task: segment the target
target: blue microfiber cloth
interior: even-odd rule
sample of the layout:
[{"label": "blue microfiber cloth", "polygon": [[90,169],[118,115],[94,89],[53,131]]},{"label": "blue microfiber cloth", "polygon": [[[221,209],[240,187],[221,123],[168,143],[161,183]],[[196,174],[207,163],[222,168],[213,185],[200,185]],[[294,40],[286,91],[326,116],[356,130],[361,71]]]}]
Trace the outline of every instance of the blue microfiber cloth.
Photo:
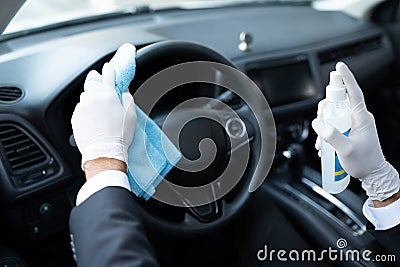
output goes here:
[{"label": "blue microfiber cloth", "polygon": [[[182,157],[179,151],[157,125],[136,105],[136,109],[137,119],[133,142],[128,150],[128,177],[131,189],[134,194],[147,200],[155,193],[155,189],[166,175]],[[130,44],[123,44],[117,51],[113,58],[109,62],[114,68],[116,77],[115,81],[116,90],[121,99],[122,94],[128,90],[128,87],[135,75],[136,63],[135,59],[136,55],[136,48]]]}]

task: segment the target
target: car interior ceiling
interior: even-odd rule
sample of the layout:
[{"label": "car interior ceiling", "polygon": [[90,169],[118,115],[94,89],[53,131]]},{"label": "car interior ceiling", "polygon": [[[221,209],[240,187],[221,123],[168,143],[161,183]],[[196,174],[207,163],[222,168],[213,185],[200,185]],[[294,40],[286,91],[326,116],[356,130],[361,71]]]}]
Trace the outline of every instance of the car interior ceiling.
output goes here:
[{"label": "car interior ceiling", "polygon": [[[206,231],[161,231],[153,220],[173,224],[182,220],[183,212],[180,208],[166,206],[154,200],[137,202],[143,211],[146,230],[161,266],[236,266],[235,249],[230,234],[237,227],[259,218],[248,218],[248,211],[253,209],[268,214],[266,202],[272,202],[299,232],[311,247],[318,249],[334,246],[339,238],[345,238],[350,247],[361,250],[385,251],[366,229],[367,222],[362,213],[362,206],[366,198],[359,181],[353,178],[347,190],[333,197],[321,190],[320,160],[314,146],[316,136],[310,125],[316,114],[317,103],[324,97],[324,88],[337,61],[345,61],[354,72],[364,93],[368,109],[374,114],[381,143],[386,158],[398,170],[400,166],[398,134],[400,130],[400,113],[398,109],[400,98],[400,13],[397,0],[387,0],[371,11],[370,19],[357,20],[340,12],[330,11],[316,11],[306,4],[296,5],[272,5],[264,4],[223,7],[213,9],[175,10],[111,18],[60,27],[0,40],[0,151],[2,158],[0,166],[0,266],[52,266],[76,266],[71,250],[68,221],[77,193],[85,178],[80,167],[80,153],[71,141],[72,132],[70,118],[81,93],[86,75],[92,69],[100,70],[102,65],[109,60],[120,44],[131,41],[139,49],[168,40],[190,41],[208,48],[196,55],[176,46],[163,57],[154,57],[152,63],[138,70],[137,79],[131,85],[132,91],[157,71],[181,62],[205,60],[215,52],[221,62],[226,58],[253,80],[267,97],[275,120],[277,145],[273,164],[266,180],[236,213],[217,226],[208,227]],[[163,97],[152,117],[157,118],[170,111],[178,104],[193,97],[205,96],[219,99],[226,88],[200,84],[181,86]],[[7,142],[10,132],[17,135],[12,142],[27,140],[31,149],[36,149],[39,157],[31,162],[18,161],[20,165],[13,165],[7,155]],[[243,30],[254,37],[250,51],[238,50],[239,36]],[[20,93],[20,98],[9,102],[1,98],[10,87]],[[239,182],[227,198],[235,199],[245,185]],[[343,266],[381,266],[363,262],[345,262]],[[227,103],[236,110],[241,100],[236,96]],[[255,141],[250,145],[253,152],[259,150],[256,133]],[[166,178],[179,183],[174,177],[174,170]],[[269,221],[275,218],[263,216]]]}]

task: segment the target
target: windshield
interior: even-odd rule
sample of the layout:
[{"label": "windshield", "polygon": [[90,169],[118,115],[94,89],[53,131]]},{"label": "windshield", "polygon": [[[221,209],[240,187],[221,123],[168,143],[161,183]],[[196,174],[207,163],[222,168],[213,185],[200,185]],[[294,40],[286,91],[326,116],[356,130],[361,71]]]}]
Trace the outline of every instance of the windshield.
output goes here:
[{"label": "windshield", "polygon": [[[276,1],[285,2],[295,2],[296,0],[212,0],[197,0],[192,1],[182,0],[27,0],[2,34],[7,34],[52,25],[58,23],[69,21],[77,19],[118,12],[135,12],[136,8],[140,6],[149,6],[150,8],[157,9],[174,6],[187,9],[194,8],[204,8],[218,6],[226,4],[232,4],[246,2],[272,2]],[[363,0],[324,0],[318,1],[322,7],[316,9],[331,10],[341,4],[347,6],[351,3],[353,9],[357,7],[356,2],[368,2]],[[373,2],[378,2],[383,0],[370,0],[369,5]]]},{"label": "windshield", "polygon": [[[122,11],[131,12],[133,7],[135,6],[148,4],[149,0],[85,0],[28,0],[25,3],[7,27],[3,34],[41,27],[71,20]],[[151,0],[152,2],[165,2],[165,0]]]}]

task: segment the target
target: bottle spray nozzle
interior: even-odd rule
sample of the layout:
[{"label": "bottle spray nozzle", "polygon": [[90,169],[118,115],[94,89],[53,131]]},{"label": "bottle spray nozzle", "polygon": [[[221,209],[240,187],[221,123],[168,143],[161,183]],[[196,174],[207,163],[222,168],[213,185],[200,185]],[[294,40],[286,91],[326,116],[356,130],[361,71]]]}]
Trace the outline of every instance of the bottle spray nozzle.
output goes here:
[{"label": "bottle spray nozzle", "polygon": [[326,96],[327,100],[336,102],[337,101],[344,101],[346,98],[346,90],[344,86],[342,78],[339,72],[335,71],[331,71],[333,72],[330,72],[330,79],[329,84],[326,88]]},{"label": "bottle spray nozzle", "polygon": [[343,87],[343,83],[342,78],[339,72],[337,71],[331,71],[330,74],[330,80],[329,84],[335,87]]}]

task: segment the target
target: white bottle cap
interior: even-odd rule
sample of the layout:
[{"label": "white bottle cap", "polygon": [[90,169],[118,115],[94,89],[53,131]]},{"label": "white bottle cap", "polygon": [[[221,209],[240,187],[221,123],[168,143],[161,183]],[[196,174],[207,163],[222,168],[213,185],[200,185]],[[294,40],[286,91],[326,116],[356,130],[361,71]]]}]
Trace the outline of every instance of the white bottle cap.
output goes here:
[{"label": "white bottle cap", "polygon": [[328,101],[337,102],[346,100],[346,90],[343,83],[342,78],[339,72],[335,71],[331,71],[333,72],[330,72],[330,80],[329,84],[326,88],[326,98]]}]

